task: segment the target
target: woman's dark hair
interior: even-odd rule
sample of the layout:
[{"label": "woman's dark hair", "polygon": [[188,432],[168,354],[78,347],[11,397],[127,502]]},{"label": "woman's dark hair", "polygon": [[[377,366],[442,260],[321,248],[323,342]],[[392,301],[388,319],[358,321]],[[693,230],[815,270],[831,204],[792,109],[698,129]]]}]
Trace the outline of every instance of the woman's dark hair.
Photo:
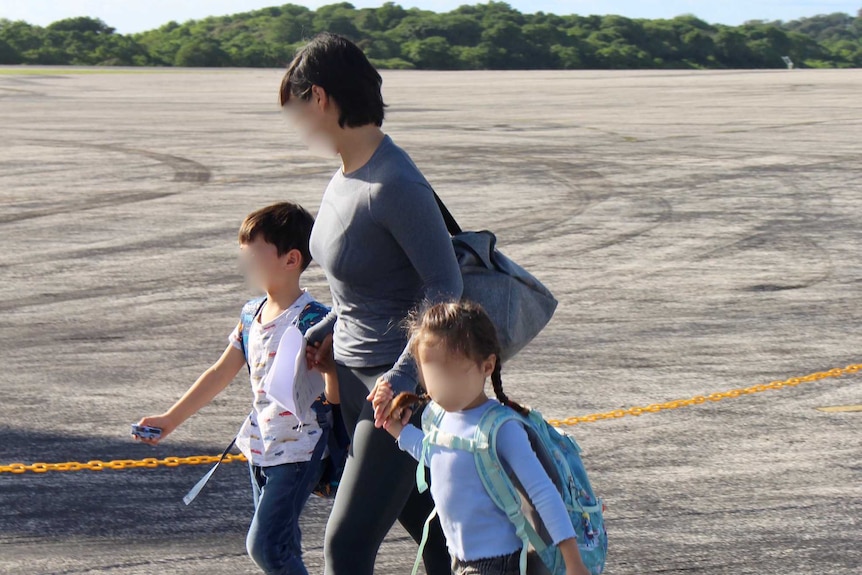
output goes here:
[{"label": "woman's dark hair", "polygon": [[258,237],[262,237],[265,242],[275,246],[280,257],[294,249],[299,250],[302,257],[302,270],[306,269],[312,260],[309,245],[310,235],[315,219],[300,205],[290,202],[281,202],[259,209],[246,216],[240,227],[238,234],[239,243],[244,245],[252,242]]},{"label": "woman's dark hair", "polygon": [[381,95],[382,78],[359,47],[344,37],[326,32],[316,36],[299,50],[285,73],[279,92],[279,104],[284,107],[292,97],[308,101],[312,96],[312,86],[320,86],[335,102],[340,109],[339,123],[341,127],[358,127],[370,124],[382,127],[385,105]]},{"label": "woman's dark hair", "polygon": [[496,359],[491,378],[495,395],[500,402],[526,416],[529,410],[509,399],[503,390],[501,378],[501,349],[494,324],[486,312],[479,304],[468,301],[454,301],[431,305],[420,311],[414,312],[408,317],[407,324],[410,337],[409,350],[416,359],[418,345],[424,338],[429,337],[442,341],[449,351],[462,355],[480,364],[493,354]]}]

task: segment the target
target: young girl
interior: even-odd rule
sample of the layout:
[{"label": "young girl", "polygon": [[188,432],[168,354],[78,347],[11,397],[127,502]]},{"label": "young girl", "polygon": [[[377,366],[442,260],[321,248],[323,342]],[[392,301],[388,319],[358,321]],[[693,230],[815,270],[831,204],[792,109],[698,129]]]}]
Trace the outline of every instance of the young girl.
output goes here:
[{"label": "young girl", "polygon": [[[467,302],[435,304],[409,320],[410,350],[416,360],[421,380],[429,397],[446,412],[439,426],[441,431],[468,439],[473,437],[481,416],[498,401],[519,412],[526,413],[525,409],[508,398],[502,389],[499,345],[494,325],[480,305]],[[519,575],[519,560],[522,543],[510,521],[487,494],[478,474],[472,453],[433,445],[429,452],[431,490],[452,559],[452,571],[457,575]],[[532,449],[525,428],[516,421],[509,421],[500,428],[497,443],[500,458],[512,469],[533,503],[563,555],[568,575],[589,575],[581,559],[573,527],[562,499]],[[412,413],[397,400],[390,415],[382,425],[398,442],[399,447],[420,461],[424,432],[408,422]],[[378,384],[372,398],[373,406],[386,405],[394,398],[391,388]],[[489,399],[485,392],[485,383],[490,376],[496,399]]]}]

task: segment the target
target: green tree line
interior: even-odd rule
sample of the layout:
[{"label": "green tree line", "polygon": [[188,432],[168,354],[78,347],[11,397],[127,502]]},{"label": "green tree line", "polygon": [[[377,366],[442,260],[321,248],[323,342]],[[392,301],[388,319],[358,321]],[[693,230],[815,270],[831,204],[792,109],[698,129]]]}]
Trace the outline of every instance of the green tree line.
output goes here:
[{"label": "green tree line", "polygon": [[42,27],[0,18],[0,64],[243,67],[283,67],[304,41],[322,30],[346,35],[362,47],[375,64],[382,68],[419,69],[506,69],[767,68],[784,67],[782,56],[789,56],[799,67],[862,67],[862,10],[855,16],[838,13],[785,22],[751,21],[739,26],[713,25],[689,14],[670,19],[632,19],[619,16],[524,14],[501,2],[462,6],[447,13],[405,8],[390,2],[376,8],[357,9],[349,3],[332,4],[314,10],[290,4],[226,16],[212,17],[180,23],[172,21],[156,29],[136,34],[121,35],[101,20],[85,17],[64,19]]}]

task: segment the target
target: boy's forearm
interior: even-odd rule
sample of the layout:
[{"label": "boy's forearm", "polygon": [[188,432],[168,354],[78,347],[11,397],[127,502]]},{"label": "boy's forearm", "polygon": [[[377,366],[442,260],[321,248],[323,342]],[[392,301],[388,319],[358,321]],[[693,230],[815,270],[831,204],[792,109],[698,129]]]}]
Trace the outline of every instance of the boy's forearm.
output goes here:
[{"label": "boy's forearm", "polygon": [[166,413],[179,425],[213,400],[235,377],[236,373],[230,374],[228,370],[213,366],[206,370],[176,403]]},{"label": "boy's forearm", "polygon": [[340,404],[340,394],[338,384],[337,373],[326,373],[324,376],[325,387],[324,392],[327,402],[333,404]]},{"label": "boy's forearm", "polygon": [[208,369],[204,372],[186,392],[168,411],[165,415],[171,418],[176,426],[179,425],[210,402],[216,396],[225,389],[245,364],[245,356],[241,350],[229,344],[219,359]]}]

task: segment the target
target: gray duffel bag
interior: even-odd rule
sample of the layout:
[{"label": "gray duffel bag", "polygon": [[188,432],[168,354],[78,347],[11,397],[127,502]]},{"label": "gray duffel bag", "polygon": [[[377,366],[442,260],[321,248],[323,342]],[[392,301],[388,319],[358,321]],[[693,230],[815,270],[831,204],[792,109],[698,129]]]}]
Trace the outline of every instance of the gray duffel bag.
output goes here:
[{"label": "gray duffel bag", "polygon": [[533,339],[547,324],[553,315],[558,303],[549,290],[536,278],[496,249],[496,236],[490,231],[463,231],[436,193],[435,197],[449,232],[462,275],[464,288],[462,298],[481,304],[496,325],[503,361],[510,359]]}]

